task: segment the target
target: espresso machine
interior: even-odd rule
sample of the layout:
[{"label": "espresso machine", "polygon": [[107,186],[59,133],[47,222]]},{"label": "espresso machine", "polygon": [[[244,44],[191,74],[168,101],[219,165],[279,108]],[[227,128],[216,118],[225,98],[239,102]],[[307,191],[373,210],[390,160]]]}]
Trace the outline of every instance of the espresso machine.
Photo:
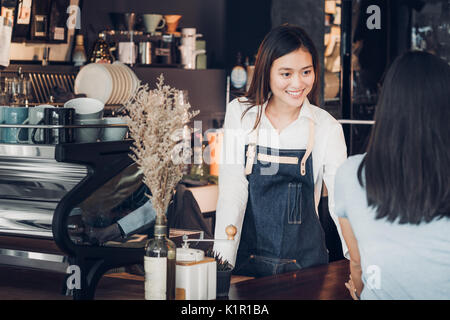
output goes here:
[{"label": "espresso machine", "polygon": [[[80,287],[68,288],[65,280],[63,284],[65,294],[72,295],[75,300],[94,299],[96,285],[104,273],[111,269],[129,265],[141,263],[144,255],[144,244],[140,247],[100,246],[87,243],[75,230],[81,225],[81,221],[87,221],[92,217],[92,213],[111,212],[112,207],[119,204],[142,185],[142,175],[134,161],[130,157],[131,139],[120,141],[85,143],[71,143],[52,145],[14,144],[0,143],[0,264],[18,267],[38,269],[67,274],[66,280],[71,266],[77,266],[81,272]],[[90,212],[87,208],[95,208],[94,212]]]}]

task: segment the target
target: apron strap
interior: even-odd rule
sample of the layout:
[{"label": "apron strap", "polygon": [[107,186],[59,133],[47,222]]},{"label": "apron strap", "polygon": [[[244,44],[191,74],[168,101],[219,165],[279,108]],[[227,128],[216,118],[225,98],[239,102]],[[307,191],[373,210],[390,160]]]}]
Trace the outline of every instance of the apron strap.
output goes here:
[{"label": "apron strap", "polygon": [[313,120],[309,119],[309,135],[307,148],[305,153],[301,161],[300,166],[300,172],[303,177],[306,173],[306,162],[311,153],[314,146],[314,140],[315,126]]},{"label": "apron strap", "polygon": [[[256,149],[259,133],[259,123],[256,129],[250,132],[249,137],[249,144],[247,150],[247,155],[246,153],[247,158],[245,168],[245,175],[251,174],[253,166],[256,156]],[[300,172],[302,176],[306,175],[306,162],[308,158],[312,152],[314,146],[314,142],[315,128],[314,121],[310,119],[309,122],[309,134],[307,148],[305,153],[301,161],[300,166]]]},{"label": "apron strap", "polygon": [[249,135],[249,144],[247,149],[247,153],[246,155],[247,157],[245,169],[245,175],[248,175],[252,173],[252,169],[253,165],[256,155],[256,148],[259,132],[259,123],[258,125]]}]

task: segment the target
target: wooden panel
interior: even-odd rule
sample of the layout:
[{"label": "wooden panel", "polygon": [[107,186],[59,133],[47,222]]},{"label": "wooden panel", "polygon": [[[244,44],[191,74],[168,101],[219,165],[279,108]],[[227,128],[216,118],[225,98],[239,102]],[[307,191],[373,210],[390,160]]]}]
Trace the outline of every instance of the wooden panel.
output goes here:
[{"label": "wooden panel", "polygon": [[64,255],[53,240],[45,239],[33,238],[14,236],[0,235],[0,248],[5,249],[19,250],[26,251],[46,253]]}]

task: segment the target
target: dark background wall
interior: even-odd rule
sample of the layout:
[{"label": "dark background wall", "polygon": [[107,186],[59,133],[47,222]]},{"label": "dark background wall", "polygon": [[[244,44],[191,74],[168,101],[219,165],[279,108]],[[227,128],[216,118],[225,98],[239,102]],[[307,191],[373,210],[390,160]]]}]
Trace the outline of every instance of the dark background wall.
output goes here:
[{"label": "dark background wall", "polygon": [[225,56],[227,69],[230,70],[236,62],[237,53],[240,52],[243,58],[249,57],[251,63],[264,36],[270,31],[272,26],[271,19],[271,6],[272,0],[227,0],[226,17],[226,49]]},{"label": "dark background wall", "polygon": [[[285,23],[295,24],[305,29],[306,31],[312,39],[318,51],[322,67],[323,66],[324,56],[324,34],[325,30],[324,23],[325,18],[324,11],[324,0],[273,0],[272,5],[271,12],[272,26],[276,26]],[[321,69],[321,89],[320,93],[321,101],[323,100],[323,67]]]},{"label": "dark background wall", "polygon": [[[274,27],[286,22],[299,25],[305,28],[312,38],[317,47],[323,62],[324,22],[324,0],[163,0],[82,0],[82,28],[80,32],[85,36],[88,54],[91,50],[99,32],[108,29],[112,29],[112,21],[108,13],[126,13],[130,12],[143,13],[174,14],[183,15],[178,28],[189,27],[197,27],[197,32],[202,34],[206,44],[209,69],[220,69],[224,71],[198,74],[190,72],[183,76],[183,72],[166,70],[168,82],[180,88],[189,90],[193,105],[200,106],[202,118],[220,118],[220,112],[225,113],[225,78],[235,63],[237,52],[241,53],[243,58],[248,57],[252,60],[256,54],[259,45],[267,33]],[[140,77],[145,80],[153,78],[160,70],[147,69],[136,70]],[[206,91],[208,95],[207,99],[203,99]],[[215,79],[220,76],[224,79]]]}]

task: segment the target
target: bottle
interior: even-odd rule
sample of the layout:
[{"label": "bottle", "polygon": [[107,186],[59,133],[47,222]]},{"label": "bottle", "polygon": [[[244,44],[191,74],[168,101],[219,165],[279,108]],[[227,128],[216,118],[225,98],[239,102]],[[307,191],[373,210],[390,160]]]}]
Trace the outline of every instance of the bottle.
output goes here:
[{"label": "bottle", "polygon": [[109,45],[106,42],[106,34],[104,33],[99,33],[99,36],[94,46],[94,48],[91,55],[90,62],[93,63],[111,63],[115,60],[114,59],[110,51]]},{"label": "bottle", "polygon": [[85,64],[87,60],[86,54],[85,52],[83,35],[79,34],[77,35],[76,36],[76,42],[72,57],[72,61],[73,61],[75,67],[79,67]]},{"label": "bottle", "polygon": [[240,51],[237,55],[236,65],[233,68],[231,72],[231,84],[234,89],[240,90],[244,89],[247,81],[247,73],[242,63],[242,57]]},{"label": "bottle", "polygon": [[246,64],[245,62],[247,74],[246,89],[246,91],[248,91],[250,87],[253,77],[255,66],[253,65],[255,64],[250,62],[248,56],[246,59]]},{"label": "bottle", "polygon": [[154,230],[154,238],[148,241],[145,250],[144,262],[145,274],[145,300],[175,300],[175,287],[176,251],[176,247],[173,241],[167,238],[167,220],[165,214],[157,214]]}]

